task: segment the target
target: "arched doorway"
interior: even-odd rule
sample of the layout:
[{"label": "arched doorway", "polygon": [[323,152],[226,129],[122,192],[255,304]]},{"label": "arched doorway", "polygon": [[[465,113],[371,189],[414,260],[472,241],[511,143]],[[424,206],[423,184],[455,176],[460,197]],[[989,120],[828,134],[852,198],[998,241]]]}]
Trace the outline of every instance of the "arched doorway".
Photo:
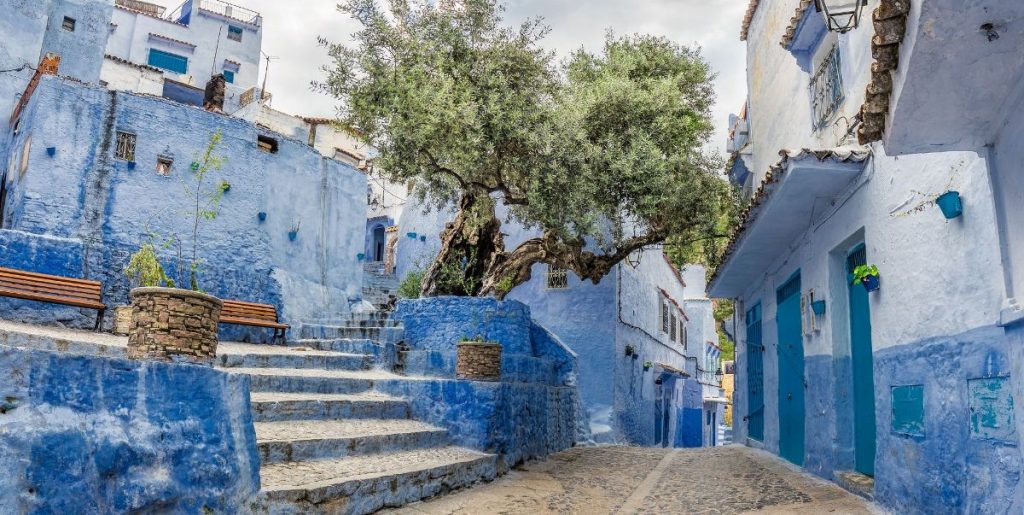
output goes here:
[{"label": "arched doorway", "polygon": [[379,262],[384,261],[386,240],[385,227],[380,224],[373,229],[372,238],[372,260],[375,262]]}]

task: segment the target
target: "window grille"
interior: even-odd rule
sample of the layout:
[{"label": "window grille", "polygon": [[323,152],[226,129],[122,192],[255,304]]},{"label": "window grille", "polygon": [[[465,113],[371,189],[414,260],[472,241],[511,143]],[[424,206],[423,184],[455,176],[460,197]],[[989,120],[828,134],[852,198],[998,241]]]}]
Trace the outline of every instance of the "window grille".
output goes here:
[{"label": "window grille", "polygon": [[841,70],[841,61],[838,45],[830,50],[828,54],[818,67],[810,83],[812,99],[812,112],[815,130],[823,128],[837,111],[845,98]]},{"label": "window grille", "polygon": [[683,346],[685,351],[688,345],[687,336],[687,328],[683,320],[679,320],[680,328],[680,342]]},{"label": "window grille", "polygon": [[678,325],[675,313],[670,313],[670,341],[676,342],[677,337],[677,325]]},{"label": "window grille", "polygon": [[227,36],[229,40],[241,42],[242,40],[243,29],[239,27],[229,26],[228,34]]},{"label": "window grille", "polygon": [[63,29],[70,32],[75,32],[76,20],[73,18],[65,16],[63,19],[62,26]]},{"label": "window grille", "polygon": [[668,326],[669,322],[669,304],[667,300],[662,296],[660,297],[661,307],[661,329],[663,333],[669,333],[669,328]]},{"label": "window grille", "polygon": [[136,135],[128,132],[117,131],[116,136],[115,158],[120,160],[129,161],[135,161],[136,139]]},{"label": "window grille", "polygon": [[173,163],[173,159],[165,156],[161,156],[157,158],[156,172],[158,175],[166,177],[170,175],[171,170]]},{"label": "window grille", "polygon": [[548,265],[547,278],[547,289],[566,289],[568,286],[568,271],[567,269],[551,265]]}]

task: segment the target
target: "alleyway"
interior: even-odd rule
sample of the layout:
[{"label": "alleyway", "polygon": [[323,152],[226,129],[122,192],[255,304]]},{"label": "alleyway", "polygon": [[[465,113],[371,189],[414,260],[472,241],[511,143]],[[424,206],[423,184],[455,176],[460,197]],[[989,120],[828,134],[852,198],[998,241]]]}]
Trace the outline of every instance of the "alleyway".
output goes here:
[{"label": "alleyway", "polygon": [[857,514],[880,513],[877,508],[836,486],[799,472],[768,454],[739,446],[708,449],[660,449],[621,447],[574,448],[511,472],[497,481],[386,513],[410,515],[429,514],[645,513],[650,514],[689,513],[722,515],[735,513],[802,514]]}]

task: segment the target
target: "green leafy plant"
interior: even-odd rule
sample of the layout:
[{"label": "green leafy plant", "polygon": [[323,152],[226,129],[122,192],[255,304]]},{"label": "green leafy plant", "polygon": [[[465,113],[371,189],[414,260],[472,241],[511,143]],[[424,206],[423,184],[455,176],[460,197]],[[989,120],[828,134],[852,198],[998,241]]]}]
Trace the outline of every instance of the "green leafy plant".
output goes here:
[{"label": "green leafy plant", "polygon": [[408,272],[401,282],[397,290],[397,297],[411,299],[419,298],[424,274],[424,272],[420,270],[413,270]]},{"label": "green leafy plant", "polygon": [[653,365],[654,364],[650,361],[645,361],[643,365],[644,370],[646,370],[650,369]]},{"label": "green leafy plant", "polygon": [[[148,241],[142,244],[138,250],[131,255],[124,272],[134,284],[143,287],[153,287],[166,286],[172,288],[176,286],[174,280],[167,276],[159,260],[155,236],[151,235]],[[174,241],[169,239],[159,246],[164,249],[168,248]]]},{"label": "green leafy plant", "polygon": [[190,200],[189,217],[192,221],[191,250],[191,257],[188,265],[190,290],[202,291],[199,282],[199,272],[201,268],[201,262],[198,255],[202,222],[215,220],[219,214],[220,204],[225,192],[230,189],[230,184],[222,179],[212,187],[208,186],[212,175],[220,171],[226,159],[217,151],[223,137],[221,130],[217,130],[210,138],[204,150],[196,156],[190,168],[192,173],[189,180],[183,180],[183,185],[186,195]]},{"label": "green leafy plant", "polygon": [[632,344],[627,344],[625,347],[625,352],[626,356],[631,356],[635,354],[635,348]]},{"label": "green leafy plant", "polygon": [[865,279],[869,277],[879,277],[879,271],[876,265],[858,265],[853,272],[853,285],[861,285]]}]

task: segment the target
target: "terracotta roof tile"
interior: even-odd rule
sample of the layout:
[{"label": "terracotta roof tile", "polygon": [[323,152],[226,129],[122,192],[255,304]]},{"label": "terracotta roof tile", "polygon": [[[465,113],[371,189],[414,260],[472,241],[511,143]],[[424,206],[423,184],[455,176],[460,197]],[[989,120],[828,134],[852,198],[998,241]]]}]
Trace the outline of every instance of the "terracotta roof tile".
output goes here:
[{"label": "terracotta roof tile", "polygon": [[860,110],[861,123],[857,130],[859,143],[866,144],[881,140],[884,134],[892,90],[892,73],[898,68],[900,47],[905,35],[907,17],[910,7],[910,0],[882,0],[878,8],[874,11],[872,16],[875,34],[872,40],[872,56],[874,61],[871,67],[871,79],[866,89],[865,101]]},{"label": "terracotta roof tile", "polygon": [[111,55],[105,54],[105,58],[112,61],[129,66],[149,71],[157,72],[163,74],[163,70],[152,66],[135,63],[125,59]]},{"label": "terracotta roof tile", "polygon": [[185,41],[173,38],[159,34],[150,32],[149,37],[177,44],[188,47],[192,49],[196,48],[196,45]]},{"label": "terracotta roof tile", "polygon": [[748,31],[754,15],[759,5],[760,0],[750,0],[747,11],[744,17],[741,28],[740,37],[740,41],[746,41],[748,36]]},{"label": "terracotta roof tile", "polygon": [[784,48],[789,49],[796,34],[796,31],[806,11],[815,2],[812,0],[800,0],[800,2],[796,9],[794,16],[791,18],[790,23],[784,33],[781,44]]}]

